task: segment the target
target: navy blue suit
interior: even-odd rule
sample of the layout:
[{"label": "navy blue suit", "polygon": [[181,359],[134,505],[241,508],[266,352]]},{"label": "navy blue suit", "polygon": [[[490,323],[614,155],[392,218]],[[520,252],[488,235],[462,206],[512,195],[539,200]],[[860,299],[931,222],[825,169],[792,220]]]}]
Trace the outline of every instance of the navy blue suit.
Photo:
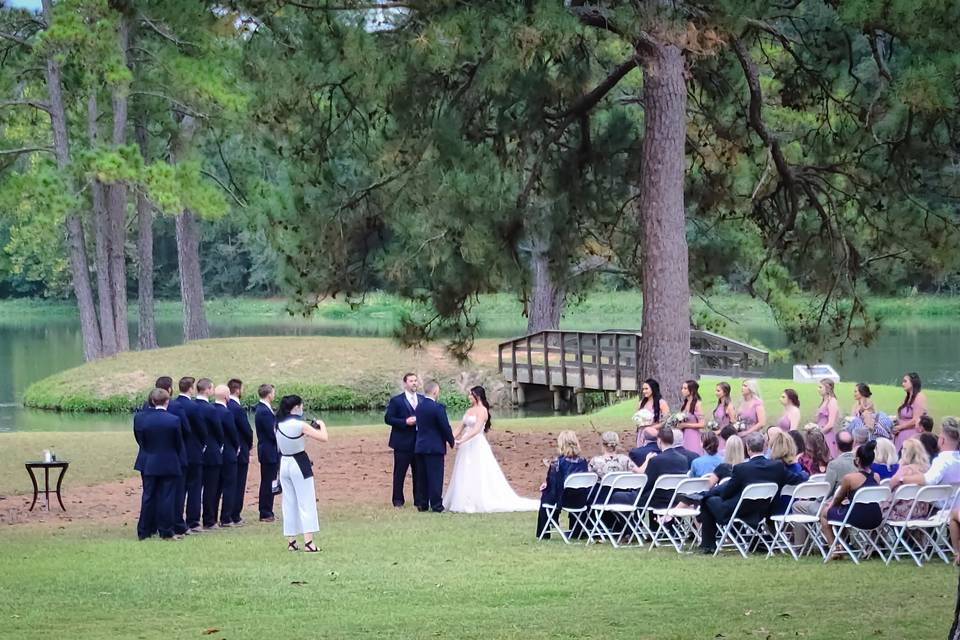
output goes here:
[{"label": "navy blue suit", "polygon": [[657,441],[653,440],[644,444],[643,446],[631,449],[628,454],[632,462],[637,466],[643,465],[649,453],[659,454],[660,450]]},{"label": "navy blue suit", "polygon": [[[175,495],[177,479],[182,474],[181,455],[184,446],[183,443],[180,418],[162,409],[147,409],[138,414],[134,424],[134,433],[143,453],[143,474],[144,484],[141,505],[140,522],[149,522],[155,519],[161,538],[168,538],[174,536]],[[138,536],[142,526],[138,522]]]},{"label": "navy blue suit", "polygon": [[[133,424],[133,431],[135,439],[137,443],[138,449],[133,468],[141,474],[142,490],[145,494],[145,489],[146,481],[143,474],[145,459],[145,454],[141,444],[140,431],[142,428],[141,424],[147,413],[154,411],[153,407],[145,403],[134,415]],[[146,538],[156,533],[156,522],[153,512],[145,513],[142,508],[138,523],[138,537],[142,539]]]},{"label": "navy blue suit", "polygon": [[[187,459],[187,470],[184,478],[185,500],[185,525],[188,529],[200,527],[202,497],[204,452],[207,440],[206,422],[200,415],[197,403],[187,395],[183,394],[170,401],[168,408],[172,413],[178,413],[186,417],[190,436],[186,439]],[[178,509],[182,506],[178,502]]]},{"label": "navy blue suit", "polygon": [[173,399],[168,402],[167,411],[171,414],[177,416],[180,421],[182,441],[182,447],[180,452],[181,474],[177,481],[175,496],[175,505],[174,528],[175,533],[181,535],[187,532],[187,528],[184,517],[184,507],[186,496],[186,483],[189,463],[190,445],[187,443],[193,439],[193,434],[184,409],[181,403]]},{"label": "navy blue suit", "polygon": [[452,448],[456,445],[446,412],[445,406],[425,396],[418,404],[415,414],[417,422],[415,449],[416,462],[421,479],[415,490],[414,501],[419,510],[424,511],[429,508],[436,512],[443,512],[442,493],[444,474],[444,459],[448,445]]},{"label": "navy blue suit", "polygon": [[203,455],[202,504],[202,527],[209,528],[217,523],[220,492],[223,440],[223,431],[219,415],[213,404],[207,400],[196,398],[195,403],[197,416],[206,429],[206,445]]},{"label": "navy blue suit", "polygon": [[[410,417],[415,417],[415,410],[408,401],[405,394],[403,393],[391,398],[388,404],[384,418],[385,423],[391,426],[391,430],[388,445],[394,452],[394,465],[392,489],[392,505],[399,507],[405,503],[404,494],[404,483],[408,468],[411,469],[414,496],[416,497],[420,480],[420,475],[414,460],[414,452],[416,441],[417,425],[408,425],[406,421]],[[423,402],[425,396],[417,394],[417,405]]]},{"label": "navy blue suit", "polygon": [[219,404],[213,404],[219,417],[224,436],[220,482],[222,500],[220,512],[220,525],[235,523],[234,517],[237,507],[235,503],[236,499],[237,467],[240,439],[233,415],[227,406]]},{"label": "navy blue suit", "polygon": [[[791,472],[780,460],[770,460],[761,455],[756,455],[747,461],[734,466],[730,480],[723,485],[715,488],[703,502],[701,509],[702,537],[701,547],[712,550],[716,545],[717,523],[726,524],[730,519],[744,489],[751,484],[771,482],[777,484],[780,489],[785,485],[795,485],[807,480],[807,474]],[[744,504],[737,517],[754,525],[769,514],[773,505],[777,504],[778,500],[776,496],[771,502],[750,501]]]},{"label": "navy blue suit", "polygon": [[246,483],[248,474],[250,452],[253,447],[253,433],[246,410],[238,401],[231,398],[228,402],[228,408],[233,416],[240,443],[237,459],[237,469],[236,492],[234,499],[233,521],[238,523],[242,520],[241,515],[245,494]]},{"label": "navy blue suit", "polygon": [[274,498],[272,490],[272,482],[277,479],[279,471],[280,457],[275,434],[276,419],[272,409],[262,401],[257,403],[255,413],[255,424],[257,439],[257,455],[260,465],[260,485],[258,497],[259,518],[274,518],[273,508]]}]

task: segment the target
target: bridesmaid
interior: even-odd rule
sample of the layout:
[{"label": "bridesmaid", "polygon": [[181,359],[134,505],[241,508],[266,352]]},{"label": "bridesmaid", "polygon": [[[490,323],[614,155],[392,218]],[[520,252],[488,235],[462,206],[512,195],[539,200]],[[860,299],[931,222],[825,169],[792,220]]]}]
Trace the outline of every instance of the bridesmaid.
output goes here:
[{"label": "bridesmaid", "polygon": [[835,430],[839,415],[838,402],[835,395],[834,382],[829,379],[822,379],[819,384],[818,391],[822,399],[820,406],[816,415],[816,422],[823,434],[829,450],[831,459],[836,458],[839,454],[836,442],[836,435]]},{"label": "bridesmaid", "polygon": [[919,418],[927,413],[927,402],[926,395],[921,391],[922,387],[921,380],[918,374],[912,372],[903,377],[902,386],[905,391],[905,398],[898,410],[897,421],[893,428],[895,436],[895,445],[898,451],[902,448],[904,442],[919,433]]},{"label": "bridesmaid", "polygon": [[[638,410],[648,409],[653,415],[654,422],[650,427],[659,429],[663,419],[669,415],[669,407],[665,400],[662,398],[658,381],[652,378],[645,380],[641,387],[641,399],[638,406]],[[637,429],[637,447],[643,446],[643,429]]]},{"label": "bridesmaid", "polygon": [[799,427],[801,417],[799,400],[797,392],[794,389],[786,388],[781,395],[780,400],[784,407],[784,413],[778,421],[776,426],[785,432],[789,432]]},{"label": "bridesmaid", "polygon": [[678,425],[683,434],[683,447],[699,455],[704,454],[701,439],[701,434],[706,424],[704,418],[702,403],[699,393],[699,384],[693,380],[687,380],[682,386],[681,391],[682,401],[681,410],[684,414],[683,422]]},{"label": "bridesmaid", "polygon": [[717,431],[719,432],[725,427],[732,424],[736,419],[736,413],[731,398],[731,388],[729,384],[725,382],[721,382],[716,385],[715,394],[717,399],[717,403],[713,414],[713,418],[717,424]]},{"label": "bridesmaid", "polygon": [[850,415],[852,417],[862,417],[864,404],[867,401],[873,396],[869,386],[865,383],[857,383],[854,388],[854,394],[853,392],[854,402]]},{"label": "bridesmaid", "polygon": [[746,428],[741,434],[759,431],[765,426],[766,420],[764,405],[759,394],[757,382],[755,379],[745,379],[742,385],[742,394],[743,400],[738,410],[738,418],[745,424]]}]

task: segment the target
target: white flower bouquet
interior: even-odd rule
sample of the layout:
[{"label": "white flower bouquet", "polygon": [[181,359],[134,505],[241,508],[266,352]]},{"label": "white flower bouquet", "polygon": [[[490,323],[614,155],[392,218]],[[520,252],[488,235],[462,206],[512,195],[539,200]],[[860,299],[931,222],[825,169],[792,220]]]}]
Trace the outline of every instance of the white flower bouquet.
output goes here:
[{"label": "white flower bouquet", "polygon": [[654,422],[654,415],[652,411],[648,409],[639,409],[633,416],[633,420],[638,429],[652,425]]}]

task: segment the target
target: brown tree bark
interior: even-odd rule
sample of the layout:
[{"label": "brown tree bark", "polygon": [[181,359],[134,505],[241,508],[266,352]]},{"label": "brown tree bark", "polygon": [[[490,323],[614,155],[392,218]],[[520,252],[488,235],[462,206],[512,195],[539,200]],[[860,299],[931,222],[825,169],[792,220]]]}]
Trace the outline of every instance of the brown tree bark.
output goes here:
[{"label": "brown tree bark", "polygon": [[[203,289],[199,255],[199,231],[196,215],[186,208],[175,220],[177,249],[182,303],[184,316],[183,325],[184,341],[209,338],[209,328],[205,314]],[[171,161],[175,164],[186,156],[195,134],[198,124],[195,118],[186,114],[180,121],[178,129],[171,143]]]},{"label": "brown tree bark", "polygon": [[662,391],[672,408],[676,408],[681,386],[690,371],[688,253],[685,231],[684,195],[686,116],[687,93],[684,75],[684,57],[681,49],[674,45],[647,39],[638,48],[644,75],[643,99],[645,136],[642,145],[637,214],[641,230],[641,252],[643,263],[643,292],[642,335],[639,366],[642,380],[651,376],[659,381]]},{"label": "brown tree bark", "polygon": [[[65,223],[72,276],[73,289],[78,305],[85,359],[89,361],[102,356],[102,340],[94,302],[81,219],[75,211],[67,215]],[[55,157],[59,168],[66,173],[70,160],[69,143],[67,135],[67,123],[63,98],[60,66],[52,52],[45,61],[45,72],[49,97],[50,116]],[[42,0],[42,14],[48,26],[52,21],[52,0]]]},{"label": "brown tree bark", "polygon": [[550,268],[548,257],[545,252],[535,247],[530,260],[530,267],[532,279],[531,297],[528,309],[528,320],[527,333],[533,333],[546,330],[555,330],[559,328],[566,292],[562,284],[557,282]]},{"label": "brown tree bark", "polygon": [[[93,179],[90,186],[93,209],[95,241],[95,251],[94,262],[96,274],[101,337],[102,341],[102,354],[106,357],[117,353],[117,347],[112,296],[112,289],[110,283],[110,266],[109,257],[110,229],[109,218],[105,201],[105,187],[99,180]],[[96,145],[99,137],[98,118],[98,107],[96,94],[91,92],[87,104],[87,132],[91,146]]]},{"label": "brown tree bark", "polygon": [[[153,224],[154,210],[142,189],[137,189],[136,203],[138,222],[137,252],[139,260],[138,267],[138,345],[140,350],[157,348],[155,321],[154,291]],[[146,162],[148,158],[147,136],[146,127],[143,122],[136,122],[135,135],[141,154]]]}]

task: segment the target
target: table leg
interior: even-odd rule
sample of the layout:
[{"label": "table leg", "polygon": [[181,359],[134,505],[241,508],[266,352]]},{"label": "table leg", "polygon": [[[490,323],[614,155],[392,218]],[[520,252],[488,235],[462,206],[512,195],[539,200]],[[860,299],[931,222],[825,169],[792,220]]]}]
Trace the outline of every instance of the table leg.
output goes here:
[{"label": "table leg", "polygon": [[38,486],[36,478],[33,470],[30,466],[26,466],[29,475],[33,486],[33,499],[29,511],[32,511],[34,508],[38,498]]},{"label": "table leg", "polygon": [[57,482],[56,491],[56,496],[62,510],[66,511],[63,501],[62,502],[61,489],[62,481],[66,472],[67,467],[60,467],[60,474]]},{"label": "table leg", "polygon": [[49,496],[49,467],[44,467],[45,475],[45,494],[46,508],[48,512],[50,511]]}]

